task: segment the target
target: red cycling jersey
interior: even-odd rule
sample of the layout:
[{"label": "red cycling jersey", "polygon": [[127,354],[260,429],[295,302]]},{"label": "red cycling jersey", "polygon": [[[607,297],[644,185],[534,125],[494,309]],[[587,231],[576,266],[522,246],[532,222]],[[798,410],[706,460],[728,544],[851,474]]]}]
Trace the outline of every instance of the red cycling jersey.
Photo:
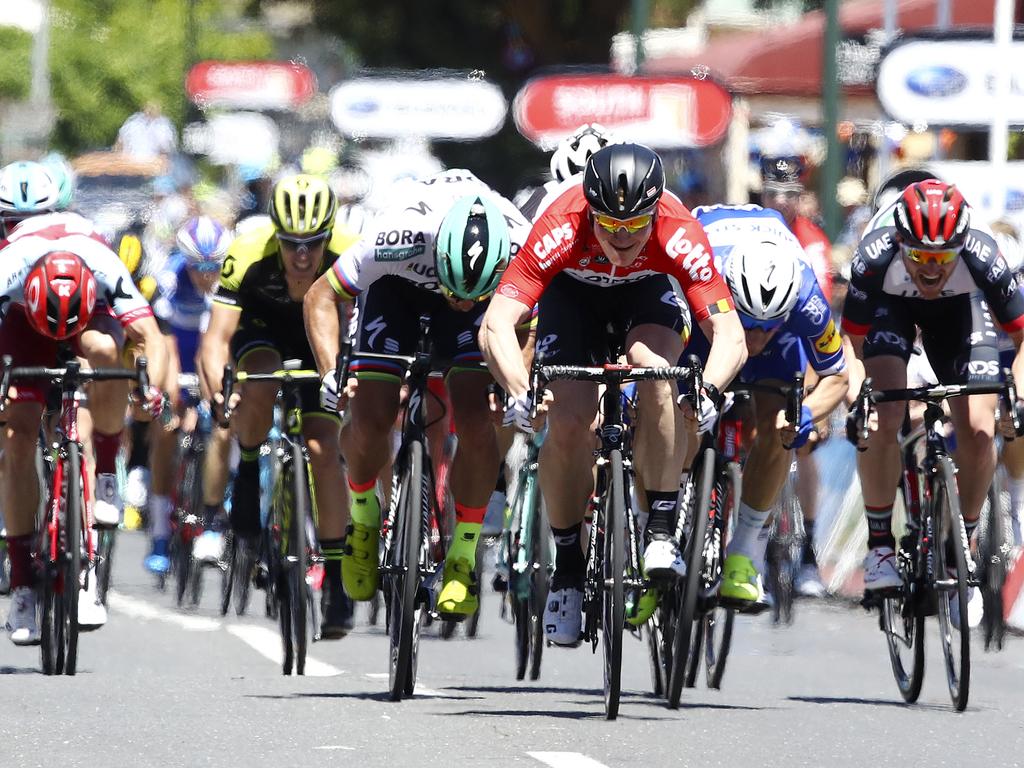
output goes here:
[{"label": "red cycling jersey", "polygon": [[824,232],[808,218],[798,215],[794,219],[790,228],[803,248],[808,261],[811,265],[820,286],[826,298],[831,302],[832,290],[832,272],[831,245]]},{"label": "red cycling jersey", "polygon": [[566,191],[550,205],[535,223],[524,245],[515,256],[500,282],[497,292],[532,308],[556,274],[563,272],[580,281],[598,287],[606,287],[628,283],[659,274],[666,274],[678,279],[695,321],[702,321],[714,314],[734,309],[732,297],[724,280],[715,268],[712,251],[702,227],[674,195],[665,192],[659,202],[651,236],[633,263],[627,267],[616,267],[607,260],[595,236],[582,186],[578,185]]}]

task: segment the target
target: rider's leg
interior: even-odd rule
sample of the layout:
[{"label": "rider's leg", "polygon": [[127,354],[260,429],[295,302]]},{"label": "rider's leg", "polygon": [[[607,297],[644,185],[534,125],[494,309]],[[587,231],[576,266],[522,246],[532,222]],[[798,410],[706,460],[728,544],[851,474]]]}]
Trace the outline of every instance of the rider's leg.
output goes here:
[{"label": "rider's leg", "polygon": [[1002,461],[1007,471],[1007,487],[1010,498],[1010,507],[1009,512],[1014,545],[1018,546],[1022,545],[1021,519],[1024,514],[1024,439],[1011,440],[1003,443]]},{"label": "rider's leg", "polygon": [[957,478],[962,512],[969,537],[975,529],[992,480],[997,461],[994,438],[995,426],[994,414],[996,406],[997,395],[975,395],[964,398],[954,398],[949,401],[950,413],[955,430],[957,447],[954,456],[958,469]]},{"label": "rider's leg", "polygon": [[[171,531],[171,516],[173,512],[172,492],[176,471],[177,449],[177,433],[173,424],[162,419],[158,419],[151,423],[149,430],[149,464],[151,471],[149,506],[150,533],[152,542],[151,556],[146,560],[146,568],[156,572],[166,572],[170,565],[166,557]],[[174,382],[173,386],[168,386],[167,390],[177,393],[177,384],[180,367],[177,346],[173,335],[164,335],[168,356],[166,383]],[[171,405],[180,411],[180,397],[176,397]]]}]

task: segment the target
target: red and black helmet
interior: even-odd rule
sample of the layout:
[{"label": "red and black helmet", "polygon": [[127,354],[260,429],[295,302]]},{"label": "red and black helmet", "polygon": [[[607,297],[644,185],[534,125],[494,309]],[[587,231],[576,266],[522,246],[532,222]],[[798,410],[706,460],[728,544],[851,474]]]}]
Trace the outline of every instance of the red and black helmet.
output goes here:
[{"label": "red and black helmet", "polygon": [[41,257],[33,266],[26,279],[24,291],[26,312],[30,323],[37,332],[45,336],[59,340],[64,340],[81,332],[91,320],[96,301],[96,282],[93,274],[78,255],[67,251],[53,251]]},{"label": "red and black helmet", "polygon": [[934,179],[930,179],[908,185],[897,200],[894,212],[895,226],[902,243],[912,248],[931,249],[954,249],[963,244],[970,225],[968,207],[958,189],[953,185]]}]

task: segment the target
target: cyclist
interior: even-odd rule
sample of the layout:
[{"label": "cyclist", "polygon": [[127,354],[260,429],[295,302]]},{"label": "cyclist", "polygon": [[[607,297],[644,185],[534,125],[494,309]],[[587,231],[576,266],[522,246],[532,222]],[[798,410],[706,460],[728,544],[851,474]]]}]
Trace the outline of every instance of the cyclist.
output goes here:
[{"label": "cyclist", "polygon": [[0,170],[0,234],[5,238],[16,225],[30,217],[51,212],[57,209],[60,193],[58,186],[51,173],[42,164],[26,161],[19,161],[8,165]]},{"label": "cyclist", "polygon": [[[460,619],[478,608],[478,587],[474,573],[477,542],[500,462],[496,436],[489,414],[487,388],[492,378],[474,364],[482,360],[476,336],[487,300],[529,228],[514,204],[499,196],[466,169],[452,169],[423,179],[400,182],[389,193],[389,204],[375,219],[371,233],[339,258],[332,270],[313,287],[306,301],[306,327],[324,378],[321,392],[325,405],[336,408],[337,396],[334,368],[340,338],[336,307],[361,296],[358,350],[410,355],[415,351],[421,315],[431,315],[431,334],[438,354],[455,362],[447,374],[447,385],[459,442],[449,480],[455,503],[456,526],[445,560],[442,588],[437,600],[438,611],[447,618]],[[399,366],[368,359],[353,360],[351,367],[358,383],[343,436],[353,514],[343,563],[346,587],[356,600],[369,600],[376,589],[380,508],[375,489],[378,476],[391,456],[390,433],[398,412],[402,372]]]},{"label": "cyclist", "polygon": [[[169,363],[167,376],[169,401],[176,419],[168,424],[158,423],[151,427],[149,461],[152,474],[152,494],[149,499],[151,551],[144,562],[150,572],[164,574],[169,570],[168,548],[177,453],[177,424],[196,403],[184,402],[177,384],[179,373],[195,373],[201,332],[208,322],[213,293],[217,285],[223,259],[231,242],[231,232],[209,217],[201,216],[189,220],[177,233],[177,247],[157,277],[158,295],[153,306],[167,341]],[[216,560],[220,558],[221,534],[208,529],[195,543],[193,553],[197,560]],[[223,489],[204,487],[205,505],[204,523],[211,524],[223,498]],[[191,431],[193,424],[185,425]]]},{"label": "cyclist", "polygon": [[44,157],[40,162],[49,172],[58,190],[58,196],[54,206],[54,210],[61,211],[69,209],[73,201],[76,183],[75,173],[68,161],[60,153],[52,152]]},{"label": "cyclist", "polygon": [[[906,387],[907,363],[919,327],[924,348],[939,383],[991,382],[1000,380],[996,322],[1010,335],[1016,351],[1012,369],[1018,378],[1024,373],[1024,357],[1019,353],[1024,337],[1024,297],[992,237],[972,223],[973,213],[956,187],[933,179],[908,185],[894,204],[894,225],[867,232],[854,255],[850,287],[844,309],[843,325],[877,390]],[[891,527],[892,508],[901,470],[898,435],[904,414],[904,403],[877,404],[877,424],[857,460],[869,530],[868,551],[865,561],[865,591],[901,587],[894,554],[895,542]],[[962,511],[968,535],[974,530],[995,468],[994,424],[995,394],[951,399],[948,404],[956,436],[956,458]]]},{"label": "cyclist", "polygon": [[[802,176],[805,170],[801,157],[791,156],[763,156],[761,165],[764,206],[779,212],[805,252],[805,258],[812,267],[827,301],[831,305],[833,272],[830,242],[824,232],[810,219],[798,213],[799,200],[804,191]],[[818,467],[810,452],[817,443],[818,436],[815,432],[811,437],[808,447],[797,453],[797,491],[803,513],[806,537],[802,554],[802,566],[797,574],[794,586],[799,593],[808,597],[820,597],[826,592],[820,578],[814,546],[814,536],[818,494]],[[814,373],[810,372],[809,386],[814,383]]]},{"label": "cyclist", "polygon": [[[740,382],[786,384],[810,365],[820,380],[804,402],[798,425],[788,425],[781,396],[755,391],[753,398],[757,428],[744,468],[744,482],[734,531],[723,568],[722,596],[755,603],[765,598],[761,578],[769,530],[766,525],[785,482],[793,458],[789,450],[806,445],[817,423],[823,422],[846,395],[848,379],[841,339],[827,302],[811,267],[803,260],[803,250],[777,211],[756,206],[709,206],[693,210],[713,248],[717,267],[724,276],[745,331],[748,359],[739,376]],[[707,342],[698,329],[686,352],[706,356]]]},{"label": "cyclist", "polygon": [[[219,408],[223,405],[221,378],[225,364],[232,360],[240,371],[271,372],[280,369],[285,359],[300,359],[303,367],[313,367],[314,360],[302,322],[302,304],[311,285],[329,269],[339,256],[356,238],[335,223],[336,197],[324,180],[299,173],[281,178],[273,188],[269,208],[270,221],[253,227],[230,244],[221,269],[208,328],[202,339],[200,373]],[[314,477],[319,541],[325,564],[322,635],[326,638],[342,638],[351,627],[352,605],[342,588],[340,560],[347,513],[343,490],[345,481],[339,446],[340,423],[336,413],[320,407],[316,385],[303,388],[303,431]],[[278,386],[262,383],[242,386],[232,424],[242,455],[232,487],[231,528],[244,546],[255,554],[260,527],[259,453],[270,429]]]},{"label": "cyclist", "polygon": [[[637,388],[641,417],[635,440],[636,460],[650,510],[643,566],[651,577],[670,578],[686,574],[677,543],[673,538],[680,474],[696,452],[695,433],[709,430],[718,416],[723,389],[743,365],[746,357],[743,334],[725,283],[714,267],[711,251],[701,227],[674,195],[664,193],[663,162],[653,150],[638,144],[612,144],[591,155],[581,181],[566,191],[538,218],[521,253],[504,275],[481,328],[481,347],[492,373],[508,394],[506,421],[530,432],[533,395],[529,390],[528,373],[516,340],[515,327],[539,301],[537,354],[550,364],[608,361],[606,325],[626,325],[626,355],[631,364],[661,366],[676,362],[683,350],[684,310],[668,277],[677,278],[694,316],[712,342],[697,413],[676,408],[673,387],[667,382],[642,382]],[[597,386],[586,382],[559,381],[551,385],[553,400],[540,466],[540,481],[556,545],[555,566],[544,621],[549,641],[571,646],[579,643],[585,562],[580,537],[585,508],[593,489],[592,471],[594,442],[591,428],[597,408]]]},{"label": "cyclist", "polygon": [[[0,325],[0,355],[11,355],[15,365],[54,365],[59,341],[70,341],[75,352],[91,366],[119,366],[124,335],[136,343],[138,351],[149,358],[151,381],[162,382],[165,368],[163,341],[150,307],[132,283],[127,271],[86,219],[74,214],[64,213],[37,217],[20,225],[2,246],[3,293],[0,298],[3,315]],[[11,638],[17,645],[38,642],[31,564],[39,489],[35,452],[47,387],[19,384],[8,408],[2,464],[2,490],[15,595],[7,624]],[[93,424],[97,500],[93,504],[94,515],[101,510],[104,473],[112,475],[127,401],[127,385],[121,382],[93,382],[89,389],[89,408]],[[95,600],[95,578],[88,579],[92,589],[80,593],[79,624],[84,628],[94,628],[106,622],[106,609]],[[135,411],[140,419],[159,413],[163,394],[153,385],[143,396],[150,413]]]}]

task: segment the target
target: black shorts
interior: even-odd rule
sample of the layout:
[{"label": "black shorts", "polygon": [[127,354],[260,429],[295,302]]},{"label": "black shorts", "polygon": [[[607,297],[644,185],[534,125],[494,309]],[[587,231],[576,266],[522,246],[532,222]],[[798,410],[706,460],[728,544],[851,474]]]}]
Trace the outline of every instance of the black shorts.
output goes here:
[{"label": "black shorts", "polygon": [[[263,318],[247,313],[243,310],[239,325],[230,342],[230,352],[236,366],[240,367],[246,355],[257,350],[269,350],[278,354],[282,361],[297,359],[301,361],[301,368],[305,369],[316,370],[317,366],[303,324],[293,322],[282,322],[272,323]],[[319,391],[320,387],[319,382],[311,381],[300,385],[300,395],[304,414],[321,414],[338,418],[338,413],[320,407]]]},{"label": "black shorts", "polygon": [[877,308],[864,344],[864,359],[886,355],[897,356],[906,363],[909,359],[916,336],[916,329],[920,328],[923,347],[940,384],[983,383],[998,382],[1001,378],[997,332],[994,320],[981,293],[929,300],[888,295]]},{"label": "black shorts", "polygon": [[589,285],[565,274],[555,276],[540,298],[536,347],[536,353],[546,364],[599,365],[609,361],[609,326],[624,334],[637,325],[651,324],[666,327],[683,336],[688,332],[687,313],[667,275],[654,275],[628,284],[606,287]]},{"label": "black shorts", "polygon": [[[476,370],[483,358],[479,348],[477,337],[487,302],[479,302],[465,312],[453,309],[442,295],[426,290],[399,277],[389,276],[375,281],[361,297],[356,349],[380,354],[411,355],[415,353],[420,335],[420,318],[425,315],[430,317],[430,336],[435,357],[449,361],[451,370],[457,370],[462,366]],[[405,366],[387,361],[354,356],[350,369],[358,378],[399,381],[404,377]]]}]

